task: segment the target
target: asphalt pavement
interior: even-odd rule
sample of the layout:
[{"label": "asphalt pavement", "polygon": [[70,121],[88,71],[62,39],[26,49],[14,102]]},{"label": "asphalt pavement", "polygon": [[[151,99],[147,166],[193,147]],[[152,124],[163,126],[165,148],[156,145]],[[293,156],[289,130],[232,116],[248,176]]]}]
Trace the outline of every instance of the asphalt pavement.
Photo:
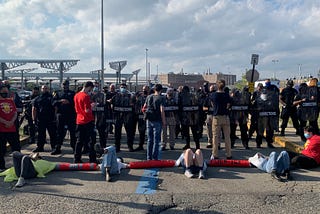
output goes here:
[{"label": "asphalt pavement", "polygon": [[[0,177],[0,213],[320,213],[319,203],[320,199],[320,169],[308,170],[296,170],[292,171],[293,181],[280,182],[271,178],[270,174],[262,172],[255,168],[213,167],[207,168],[206,179],[201,180],[197,178],[190,179],[183,175],[183,170],[180,166],[171,168],[149,169],[123,169],[120,175],[113,176],[112,182],[106,182],[104,178],[99,171],[54,171],[47,174],[46,178],[39,178],[27,180],[27,184],[21,188],[14,188],[14,183],[5,183]],[[242,147],[240,139],[237,141],[232,152],[233,159],[246,159],[258,152],[268,155],[271,151],[292,150],[294,144],[301,149],[300,137],[295,135],[292,128],[287,128],[285,137],[275,136],[275,149],[268,149],[264,140],[261,149],[256,148],[254,139],[250,140],[249,145],[251,149],[247,150]],[[46,152],[40,154],[47,160],[58,162],[73,162],[73,155],[67,139],[62,148],[62,154],[55,156],[50,155],[50,144],[45,145]],[[122,135],[121,152],[117,154],[124,158],[125,162],[146,160],[146,151],[128,152],[125,135]],[[179,137],[176,141],[176,149],[161,152],[161,159],[177,159],[181,153],[185,141]],[[206,148],[207,139],[204,133],[201,144],[205,159],[209,159],[212,150]],[[35,148],[34,144],[25,144],[22,153],[29,153]],[[221,159],[225,158],[224,142],[219,153]],[[6,158],[8,166],[12,166],[10,154]],[[111,136],[108,140],[108,145],[112,145],[115,139]],[[138,146],[138,135],[136,135],[134,148]],[[84,155],[83,160],[88,162],[88,156]],[[191,147],[195,148],[195,144],[191,140]]]}]

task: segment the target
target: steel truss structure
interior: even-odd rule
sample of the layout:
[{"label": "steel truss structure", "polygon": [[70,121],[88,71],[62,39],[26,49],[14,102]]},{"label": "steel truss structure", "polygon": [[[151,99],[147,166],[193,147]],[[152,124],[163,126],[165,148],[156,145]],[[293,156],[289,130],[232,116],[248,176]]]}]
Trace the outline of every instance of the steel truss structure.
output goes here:
[{"label": "steel truss structure", "polygon": [[6,78],[5,73],[5,71],[24,65],[28,63],[36,63],[40,65],[40,67],[52,70],[52,73],[58,72],[59,74],[59,80],[61,84],[63,80],[63,73],[71,69],[71,67],[75,66],[79,60],[52,60],[44,59],[18,60],[10,59],[8,60],[4,59],[0,59],[1,71],[1,78],[4,80]]}]

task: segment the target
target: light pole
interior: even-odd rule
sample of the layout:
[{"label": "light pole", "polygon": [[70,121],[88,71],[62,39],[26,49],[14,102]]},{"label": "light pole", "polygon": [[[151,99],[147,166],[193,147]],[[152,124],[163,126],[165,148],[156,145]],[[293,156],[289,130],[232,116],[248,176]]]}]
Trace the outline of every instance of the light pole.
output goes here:
[{"label": "light pole", "polygon": [[148,48],[145,49],[146,53],[146,84],[148,84]]},{"label": "light pole", "polygon": [[301,70],[302,64],[298,64],[299,77],[300,75],[301,77]]},{"label": "light pole", "polygon": [[[274,59],[271,61],[275,64],[274,65],[280,61],[276,59]],[[276,79],[275,72],[273,72],[273,79]]]},{"label": "light pole", "polygon": [[132,72],[134,76],[135,74],[136,78],[135,89],[135,92],[137,92],[138,80],[138,73],[139,73],[141,69],[137,69],[139,70],[136,70]]},{"label": "light pole", "polygon": [[302,81],[302,77],[301,70],[302,64],[299,63],[298,65],[298,69],[300,80],[301,81]]},{"label": "light pole", "polygon": [[[102,89],[104,86],[104,30],[103,13],[103,0],[101,0],[101,71],[98,78],[99,82],[100,89]],[[101,79],[100,77],[101,74]]]}]

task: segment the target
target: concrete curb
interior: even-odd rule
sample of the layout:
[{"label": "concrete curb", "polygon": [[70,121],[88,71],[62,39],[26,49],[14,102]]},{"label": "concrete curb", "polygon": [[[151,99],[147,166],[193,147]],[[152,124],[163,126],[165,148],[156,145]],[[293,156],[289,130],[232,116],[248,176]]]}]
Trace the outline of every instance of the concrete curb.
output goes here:
[{"label": "concrete curb", "polygon": [[281,146],[282,148],[283,146],[286,150],[297,153],[301,153],[302,149],[303,151],[303,146],[295,144],[294,142],[290,142],[286,137],[275,136],[274,138],[274,142]]}]

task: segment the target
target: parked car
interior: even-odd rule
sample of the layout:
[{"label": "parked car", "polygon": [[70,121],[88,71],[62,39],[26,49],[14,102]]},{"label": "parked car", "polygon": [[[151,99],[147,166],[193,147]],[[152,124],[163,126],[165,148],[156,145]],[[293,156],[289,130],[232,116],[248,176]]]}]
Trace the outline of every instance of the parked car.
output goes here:
[{"label": "parked car", "polygon": [[19,96],[22,100],[26,100],[30,99],[31,95],[32,95],[32,91],[22,90],[21,90],[17,92]]}]

